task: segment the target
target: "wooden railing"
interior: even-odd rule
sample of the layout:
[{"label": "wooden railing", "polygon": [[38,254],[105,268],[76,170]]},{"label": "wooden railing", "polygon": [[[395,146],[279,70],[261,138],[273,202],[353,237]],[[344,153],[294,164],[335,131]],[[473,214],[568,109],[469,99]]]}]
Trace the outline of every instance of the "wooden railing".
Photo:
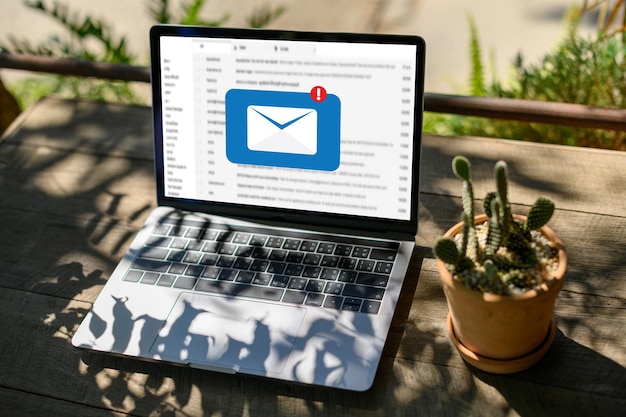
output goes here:
[{"label": "wooden railing", "polygon": [[[501,98],[473,97],[431,93],[425,93],[424,111],[521,121],[621,131],[626,131],[626,109],[612,109],[573,104]],[[148,67],[83,61],[70,59],[0,53],[0,68],[5,68],[114,80],[144,82],[150,82],[150,73]]]}]

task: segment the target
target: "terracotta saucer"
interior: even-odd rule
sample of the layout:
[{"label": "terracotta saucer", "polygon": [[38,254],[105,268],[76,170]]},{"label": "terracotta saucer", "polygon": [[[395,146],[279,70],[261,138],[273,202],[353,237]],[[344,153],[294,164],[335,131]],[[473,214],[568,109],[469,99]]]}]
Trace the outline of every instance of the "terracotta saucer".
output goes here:
[{"label": "terracotta saucer", "polygon": [[539,361],[545,354],[551,345],[556,335],[556,324],[554,318],[552,318],[551,325],[547,335],[543,342],[538,348],[527,355],[511,359],[502,360],[485,357],[477,354],[466,347],[456,338],[450,313],[448,314],[447,321],[447,330],[450,338],[464,360],[469,364],[481,370],[492,373],[501,374],[509,374],[519,372],[528,369]]}]

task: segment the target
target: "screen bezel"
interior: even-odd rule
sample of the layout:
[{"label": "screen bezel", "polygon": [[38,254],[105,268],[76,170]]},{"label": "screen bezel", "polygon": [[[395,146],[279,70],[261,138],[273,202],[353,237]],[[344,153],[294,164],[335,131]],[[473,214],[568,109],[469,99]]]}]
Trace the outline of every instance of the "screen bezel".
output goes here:
[{"label": "screen bezel", "polygon": [[[326,33],[283,30],[251,29],[165,25],[156,25],[151,28],[150,33],[152,98],[157,204],[183,210],[261,221],[277,221],[295,225],[304,225],[370,232],[375,234],[386,233],[397,233],[415,236],[418,229],[418,215],[423,109],[425,59],[425,42],[421,37],[412,35],[396,35],[341,33]],[[416,51],[414,122],[410,216],[409,220],[402,220],[364,216],[315,212],[302,210],[270,208],[257,206],[169,197],[165,196],[162,114],[160,38],[164,36],[248,39],[288,40],[297,41],[342,42],[415,45]]]}]

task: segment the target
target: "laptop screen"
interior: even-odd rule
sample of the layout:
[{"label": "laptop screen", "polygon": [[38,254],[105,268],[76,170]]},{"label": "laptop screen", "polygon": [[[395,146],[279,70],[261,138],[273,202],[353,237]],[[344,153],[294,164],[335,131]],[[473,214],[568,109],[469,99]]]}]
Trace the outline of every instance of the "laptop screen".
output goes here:
[{"label": "laptop screen", "polygon": [[249,208],[279,212],[388,220],[402,223],[415,221],[423,90],[423,46],[419,37],[336,35],[293,32],[200,28],[155,27],[152,32],[153,70],[157,166],[159,198],[170,202],[183,201],[223,208]]}]

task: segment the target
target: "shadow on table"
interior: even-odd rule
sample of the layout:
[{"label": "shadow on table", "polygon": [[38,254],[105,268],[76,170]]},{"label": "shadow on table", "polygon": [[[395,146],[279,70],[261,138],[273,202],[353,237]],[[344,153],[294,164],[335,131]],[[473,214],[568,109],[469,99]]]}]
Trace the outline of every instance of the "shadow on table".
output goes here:
[{"label": "shadow on table", "polygon": [[472,368],[473,374],[482,381],[494,387],[504,396],[511,407],[522,416],[536,416],[538,410],[542,410],[542,415],[558,417],[589,416],[610,416],[621,415],[626,408],[626,368],[591,349],[577,343],[558,330],[554,343],[546,355],[535,367],[517,374],[503,376],[491,374]]}]

